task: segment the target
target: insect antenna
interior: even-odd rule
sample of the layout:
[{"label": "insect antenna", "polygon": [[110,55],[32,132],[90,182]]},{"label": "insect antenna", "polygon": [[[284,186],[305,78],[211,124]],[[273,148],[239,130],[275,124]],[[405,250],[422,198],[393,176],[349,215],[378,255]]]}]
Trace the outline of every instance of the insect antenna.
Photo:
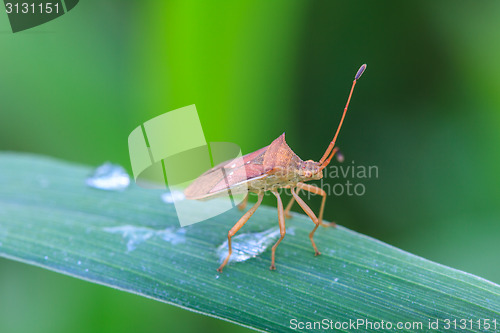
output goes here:
[{"label": "insect antenna", "polygon": [[338,149],[333,149],[335,145],[336,140],[341,128],[348,108],[353,91],[357,81],[362,75],[366,68],[366,64],[363,64],[359,69],[356,74],[349,95],[341,120],[339,124],[336,132],[333,139],[322,157],[319,162],[321,169],[325,168],[328,165]]}]

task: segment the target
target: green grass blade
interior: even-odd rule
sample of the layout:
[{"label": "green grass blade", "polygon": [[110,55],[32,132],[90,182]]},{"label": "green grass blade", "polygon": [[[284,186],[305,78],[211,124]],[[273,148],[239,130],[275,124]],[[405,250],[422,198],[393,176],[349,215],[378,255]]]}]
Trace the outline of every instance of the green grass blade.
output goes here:
[{"label": "green grass blade", "polygon": [[[277,332],[288,331],[294,318],[299,322],[313,322],[328,319],[341,324],[362,319],[376,323],[383,321],[395,325],[399,322],[422,323],[422,331],[429,331],[428,322],[439,320],[439,331],[460,331],[456,329],[445,330],[445,320],[467,320],[465,331],[495,332],[493,328],[478,327],[478,320],[497,320],[496,332],[500,330],[500,286],[476,276],[434,263],[342,227],[319,229],[314,239],[323,255],[315,258],[308,236],[313,224],[306,216],[297,214],[286,223],[290,231],[277,250],[277,271],[270,271],[270,249],[246,262],[230,264],[221,275],[216,272],[219,262],[215,249],[225,241],[229,229],[242,214],[236,208],[213,219],[180,229],[173,206],[162,202],[158,191],[142,189],[134,185],[122,192],[101,191],[85,186],[85,179],[91,172],[90,168],[33,155],[2,153],[0,157],[0,256],[39,266],[79,278],[130,292],[260,330]],[[261,232],[277,226],[276,208],[261,207],[239,233]],[[353,331],[352,327],[345,327],[339,331]],[[207,207],[218,205],[216,200]],[[414,327],[405,331],[419,331]],[[364,325],[359,330],[368,330]]]}]

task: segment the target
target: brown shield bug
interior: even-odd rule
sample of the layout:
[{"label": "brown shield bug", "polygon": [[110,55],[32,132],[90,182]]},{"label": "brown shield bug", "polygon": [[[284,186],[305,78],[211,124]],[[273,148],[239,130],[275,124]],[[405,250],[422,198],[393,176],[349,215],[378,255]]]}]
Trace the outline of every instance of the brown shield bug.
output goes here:
[{"label": "brown shield bug", "polygon": [[[309,235],[316,256],[320,254],[313,239],[314,233],[320,225],[327,226],[335,226],[335,223],[325,224],[322,220],[326,197],[326,192],[319,187],[304,183],[307,181],[321,179],[323,175],[323,169],[328,165],[338,149],[334,146],[345,116],[356,83],[366,68],[366,64],[363,64],[356,73],[343,114],[334,137],[319,162],[315,162],[311,160],[304,161],[293,152],[286,142],[284,133],[267,146],[242,157],[242,162],[237,165],[231,161],[224,162],[202,174],[187,187],[184,192],[187,199],[198,200],[208,199],[225,194],[230,190],[232,194],[251,192],[257,194],[259,200],[239,220],[228,232],[228,243],[229,253],[218,269],[219,273],[227,263],[232,253],[231,238],[249,219],[261,204],[265,192],[270,191],[277,199],[278,216],[280,231],[280,237],[272,248],[271,270],[276,269],[275,262],[275,250],[286,234],[285,226],[285,216],[289,218],[289,212],[295,200],[316,225]],[[300,189],[323,196],[318,218],[296,192]],[[289,188],[293,196],[285,210],[279,194],[277,190],[281,188]],[[244,209],[248,199],[248,194],[238,208]]]}]

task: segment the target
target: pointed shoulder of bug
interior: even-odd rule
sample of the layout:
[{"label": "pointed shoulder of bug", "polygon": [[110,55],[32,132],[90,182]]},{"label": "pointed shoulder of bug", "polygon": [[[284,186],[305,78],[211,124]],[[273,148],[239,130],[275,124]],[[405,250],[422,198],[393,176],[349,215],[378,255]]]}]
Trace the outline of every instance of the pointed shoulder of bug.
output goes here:
[{"label": "pointed shoulder of bug", "polygon": [[319,179],[323,176],[320,164],[311,160],[304,161],[292,151],[286,142],[284,133],[273,141],[264,154],[263,161],[265,173],[265,177],[254,180],[248,183],[249,190],[256,192],[262,191],[273,190],[280,188],[294,187],[299,182],[307,181],[315,179]]}]

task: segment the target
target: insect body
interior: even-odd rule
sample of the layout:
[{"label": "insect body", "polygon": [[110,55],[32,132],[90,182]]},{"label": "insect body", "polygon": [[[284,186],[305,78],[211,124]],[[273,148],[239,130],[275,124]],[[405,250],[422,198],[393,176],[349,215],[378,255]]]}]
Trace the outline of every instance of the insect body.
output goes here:
[{"label": "insect body", "polygon": [[[324,224],[322,220],[326,197],[326,192],[320,188],[306,183],[307,181],[321,179],[323,175],[323,169],[328,165],[338,149],[334,146],[341,127],[356,83],[366,68],[366,63],[360,67],[355,77],[341,120],[334,137],[319,162],[315,162],[311,160],[304,161],[293,152],[286,142],[284,133],[276,139],[268,146],[242,157],[238,163],[231,161],[224,162],[207,171],[197,178],[185,191],[186,199],[201,200],[208,199],[227,194],[229,189],[233,194],[250,192],[258,194],[258,201],[240,219],[228,232],[228,243],[229,251],[227,256],[218,269],[219,273],[227,263],[232,253],[231,238],[249,219],[260,205],[266,191],[270,191],[277,199],[278,216],[280,231],[280,237],[272,248],[271,270],[276,269],[275,262],[275,250],[286,234],[285,226],[285,217],[289,217],[289,212],[295,200],[316,225],[309,235],[316,256],[320,254],[314,241],[313,236],[319,226],[335,226],[335,223]],[[323,196],[318,218],[298,195],[300,189]],[[289,188],[292,194],[292,198],[285,210],[278,191],[281,188]],[[244,209],[248,199],[248,194],[238,208]]]}]

